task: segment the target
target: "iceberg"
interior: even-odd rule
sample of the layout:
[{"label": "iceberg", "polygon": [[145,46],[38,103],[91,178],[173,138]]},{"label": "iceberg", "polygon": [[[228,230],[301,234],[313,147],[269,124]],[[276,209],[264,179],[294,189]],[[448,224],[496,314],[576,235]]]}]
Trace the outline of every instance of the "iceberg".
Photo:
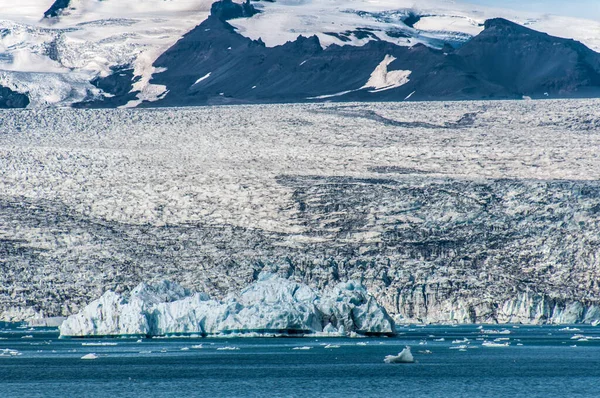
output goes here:
[{"label": "iceberg", "polygon": [[90,353],[81,357],[82,360],[94,360],[98,358],[98,356],[94,353]]},{"label": "iceberg", "polygon": [[384,362],[387,363],[414,363],[415,361],[410,348],[411,347],[407,346],[397,355],[389,355],[384,358]]},{"label": "iceberg", "polygon": [[307,334],[324,333],[341,335],[358,334],[392,335],[396,332],[393,320],[360,283],[353,281],[338,284],[325,292],[319,293],[306,285],[282,278],[274,274],[262,272],[256,281],[237,294],[232,294],[221,301],[212,299],[204,293],[192,292],[172,282],[164,281],[156,285],[140,284],[126,296],[108,290],[98,299],[91,302],[80,312],[67,318],[60,326],[61,337],[91,337],[133,335],[158,336],[199,334],[204,335],[257,334]]}]

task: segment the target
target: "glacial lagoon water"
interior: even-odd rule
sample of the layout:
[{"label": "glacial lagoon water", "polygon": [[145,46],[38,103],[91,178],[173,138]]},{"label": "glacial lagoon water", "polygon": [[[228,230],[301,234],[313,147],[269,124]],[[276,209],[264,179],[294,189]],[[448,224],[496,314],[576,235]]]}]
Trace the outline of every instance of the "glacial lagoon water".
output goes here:
[{"label": "glacial lagoon water", "polygon": [[[385,396],[412,397],[600,397],[600,326],[483,326],[409,326],[397,328],[400,334],[393,338],[257,338],[73,339],[59,339],[56,329],[33,329],[4,326],[0,331],[0,397],[11,397],[311,397],[381,397]],[[384,364],[385,355],[398,353],[406,345],[410,345],[417,364]],[[82,356],[94,353],[97,359],[83,361]],[[491,347],[483,345],[484,341],[493,343]]]}]

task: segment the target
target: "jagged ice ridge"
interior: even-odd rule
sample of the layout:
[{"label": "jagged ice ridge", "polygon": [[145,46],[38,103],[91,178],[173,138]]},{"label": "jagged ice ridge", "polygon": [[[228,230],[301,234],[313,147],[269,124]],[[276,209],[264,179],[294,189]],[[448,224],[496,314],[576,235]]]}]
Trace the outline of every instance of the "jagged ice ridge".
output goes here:
[{"label": "jagged ice ridge", "polygon": [[156,285],[140,284],[128,295],[121,295],[110,291],[88,305],[80,313],[70,316],[60,327],[61,337],[76,336],[80,337],[97,336],[134,335],[156,336],[190,334],[214,335],[232,333],[283,333],[287,334],[322,333],[341,335],[348,333],[387,335],[395,333],[393,321],[359,283],[351,281],[337,285],[320,295],[308,286],[266,273],[260,273],[257,281],[243,290],[237,295],[231,295],[222,301],[212,300],[205,294],[191,292],[176,284],[164,281]]}]

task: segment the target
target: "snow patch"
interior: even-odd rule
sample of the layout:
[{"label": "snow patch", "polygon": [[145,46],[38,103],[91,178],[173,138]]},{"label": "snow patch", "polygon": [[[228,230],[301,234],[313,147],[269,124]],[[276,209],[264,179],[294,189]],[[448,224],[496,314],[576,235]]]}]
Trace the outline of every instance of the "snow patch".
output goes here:
[{"label": "snow patch", "polygon": [[409,82],[408,78],[413,71],[405,70],[388,71],[388,67],[396,58],[390,55],[386,55],[384,59],[375,69],[372,73],[368,81],[361,89],[375,88],[369,92],[373,93],[387,90],[399,87]]},{"label": "snow patch", "polygon": [[202,77],[195,81],[194,85],[199,83],[209,78],[212,72],[210,72],[208,73]]}]

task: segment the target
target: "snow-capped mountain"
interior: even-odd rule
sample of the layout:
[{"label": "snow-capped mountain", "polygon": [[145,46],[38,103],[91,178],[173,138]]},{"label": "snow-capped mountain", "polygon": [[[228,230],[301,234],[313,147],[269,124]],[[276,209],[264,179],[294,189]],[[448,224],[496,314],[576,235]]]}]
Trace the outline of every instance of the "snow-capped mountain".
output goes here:
[{"label": "snow-capped mountain", "polygon": [[[600,49],[600,22],[552,15],[542,15],[476,6],[463,2],[433,0],[416,3],[411,0],[352,1],[332,0],[285,0],[239,3],[223,0],[213,5],[211,0],[103,0],[26,0],[17,4],[7,0],[0,0],[0,107],[82,106],[87,107],[143,106],[335,100],[376,100],[545,97],[595,96],[598,84],[597,55],[592,50]],[[508,71],[524,70],[535,63],[535,68],[516,83]],[[503,18],[533,30],[525,30],[493,18]],[[580,40],[581,46],[555,37]],[[534,31],[549,33],[555,38]]]}]

